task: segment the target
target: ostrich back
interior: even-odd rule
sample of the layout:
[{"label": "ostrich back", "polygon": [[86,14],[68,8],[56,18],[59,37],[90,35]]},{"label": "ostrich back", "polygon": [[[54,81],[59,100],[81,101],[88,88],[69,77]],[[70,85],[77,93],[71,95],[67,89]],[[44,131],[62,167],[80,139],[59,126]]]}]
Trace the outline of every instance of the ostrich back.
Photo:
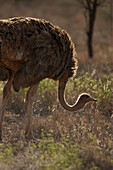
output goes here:
[{"label": "ostrich back", "polygon": [[32,18],[17,17],[19,18],[14,18],[6,20],[0,20],[0,63],[4,69],[11,70],[15,72],[14,83],[14,89],[16,90],[21,87],[27,87],[31,85],[35,84],[45,78],[50,78],[56,80],[60,79],[65,73],[68,78],[72,76],[76,73],[77,65],[76,55],[74,45],[70,37],[66,31],[62,30],[58,27],[53,25],[49,22],[44,20]]}]

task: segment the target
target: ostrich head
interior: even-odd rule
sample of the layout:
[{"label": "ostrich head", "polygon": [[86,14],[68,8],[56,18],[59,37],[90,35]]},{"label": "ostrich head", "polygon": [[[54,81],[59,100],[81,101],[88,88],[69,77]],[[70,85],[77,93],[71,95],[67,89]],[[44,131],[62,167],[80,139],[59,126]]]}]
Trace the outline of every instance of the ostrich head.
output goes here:
[{"label": "ostrich head", "polygon": [[82,93],[82,95],[81,93],[77,99],[76,104],[77,105],[75,105],[77,109],[78,110],[83,108],[87,103],[95,101],[95,102],[98,100],[92,97],[88,94],[86,93]]},{"label": "ostrich head", "polygon": [[97,99],[93,98],[88,94],[87,93],[83,93],[80,95],[79,96],[76,101],[74,105],[70,105],[66,102],[64,93],[66,82],[67,81],[59,81],[59,86],[58,95],[60,103],[62,106],[64,108],[69,111],[76,111],[81,109],[88,103],[93,101],[97,101]]},{"label": "ostrich head", "polygon": [[89,102],[93,101],[97,101],[97,99],[93,98],[88,94],[87,93],[83,93],[80,95],[79,96],[77,100],[77,103],[80,103],[85,105],[86,104]]}]

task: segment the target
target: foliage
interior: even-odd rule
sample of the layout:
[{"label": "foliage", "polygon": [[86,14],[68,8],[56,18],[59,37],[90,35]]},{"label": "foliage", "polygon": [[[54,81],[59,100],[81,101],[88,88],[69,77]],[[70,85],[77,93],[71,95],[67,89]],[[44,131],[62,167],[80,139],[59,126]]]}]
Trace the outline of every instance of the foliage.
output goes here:
[{"label": "foliage", "polygon": [[95,69],[92,74],[89,75],[88,73],[83,73],[82,76],[81,76],[76,79],[75,80],[75,85],[74,89],[80,93],[84,91],[86,91],[91,94],[95,96],[95,99],[96,97],[98,101],[97,104],[97,109],[101,111],[107,115],[112,114],[112,110],[113,104],[112,106],[113,90],[113,78],[112,74],[108,75],[102,75],[102,77],[98,79],[96,79],[95,74],[96,74]]},{"label": "foliage", "polygon": [[[76,169],[81,169],[83,167],[82,160],[78,155],[79,151],[79,150],[76,145],[75,145],[63,136],[61,138],[61,142],[55,142],[53,137],[52,134],[54,132],[50,131],[49,134],[45,134],[48,136],[46,138],[43,131],[42,130],[42,135],[41,133],[42,139],[37,139],[38,145],[38,149],[41,155],[40,160],[40,167],[44,168],[44,167],[48,169],[53,169],[55,166],[55,169],[59,169],[72,168],[72,167]],[[44,162],[49,162],[49,164],[47,163],[44,164]]]},{"label": "foliage", "polygon": [[[49,116],[42,116],[38,117],[38,127],[34,116],[33,122],[35,122],[34,126],[35,134],[37,134],[37,138],[35,142],[31,142],[27,144],[23,142],[18,141],[19,136],[18,132],[15,132],[15,126],[12,122],[12,130],[17,139],[12,139],[17,141],[12,144],[9,142],[6,144],[0,144],[0,161],[11,167],[15,167],[15,159],[18,160],[18,153],[24,154],[23,159],[26,163],[20,165],[26,169],[31,165],[36,169],[54,169],[58,170],[65,169],[75,169],[79,170],[84,169],[98,170],[107,168],[111,169],[111,165],[112,145],[111,125],[109,119],[112,113],[112,96],[113,78],[112,74],[105,74],[97,76],[95,69],[91,75],[87,72],[82,71],[80,76],[73,80],[72,78],[68,83],[66,89],[66,96],[68,96],[76,91],[78,94],[84,92],[90,93],[94,97],[98,99],[97,103],[94,107],[86,106],[85,114],[80,115],[83,111],[78,112],[75,116],[70,115],[63,110],[56,101],[57,99],[57,82],[47,79],[43,80],[40,84],[37,92],[36,99],[38,99],[34,104],[34,110],[36,114],[39,107],[38,113],[45,115],[49,112]],[[20,112],[18,108],[23,108],[25,104],[24,105],[25,95],[28,89],[20,90],[19,96],[14,92],[9,103],[12,103],[8,106],[9,112],[13,107],[13,112]],[[23,128],[18,116],[17,116],[15,121],[19,122],[16,128]],[[10,125],[8,119],[7,119],[6,123]],[[101,115],[107,116],[107,119],[103,117]],[[3,84],[1,84],[1,88],[3,88]],[[71,96],[73,101],[74,96]],[[103,130],[106,128],[106,131]]]},{"label": "foliage", "polygon": [[11,163],[9,162],[13,161],[14,154],[16,151],[15,147],[14,149],[11,143],[9,143],[5,145],[1,144],[0,145],[0,160],[1,160],[5,163]]},{"label": "foliage", "polygon": [[[107,162],[106,167],[110,168],[108,163],[104,157],[103,161],[100,160],[101,163],[99,165],[97,158],[99,154],[101,159],[100,150],[97,147],[96,152],[94,152],[97,141],[98,141],[97,138],[92,136],[92,134],[88,134],[91,141],[90,145],[89,143],[89,148],[85,147],[86,143],[83,141],[82,145],[79,145],[74,142],[69,140],[66,136],[62,135],[60,139],[60,141],[55,141],[54,137],[54,133],[51,129],[48,133],[42,129],[41,135],[39,139],[38,139],[34,142],[30,142],[27,147],[29,148],[24,154],[23,158],[27,161],[26,163],[30,162],[29,163],[29,165],[34,164],[34,169],[49,169],[47,170],[54,169],[58,170],[69,169],[75,169],[80,170],[85,169],[85,170],[89,169],[94,170],[100,170],[104,161],[106,164]],[[19,143],[15,144],[15,147],[10,143],[6,144],[1,144],[0,147],[0,161],[1,159],[4,163],[11,164],[12,162],[12,170],[13,168],[13,161],[15,161],[16,160],[15,155],[17,155],[19,151]],[[20,146],[21,149],[27,145],[25,143],[23,147],[23,145]]]},{"label": "foliage", "polygon": [[[93,74],[90,74],[87,72],[82,71],[80,76],[78,78],[72,79],[67,83],[66,90],[66,96],[69,96],[69,93],[74,93],[75,90],[77,93],[78,94],[85,92],[86,92],[97,98],[98,101],[96,106],[98,110],[102,112],[102,114],[110,115],[112,114],[112,110],[113,104],[112,105],[113,91],[113,78],[112,74],[106,75],[108,74],[105,74],[100,77],[96,77],[96,70],[95,70],[91,73]],[[41,108],[43,107],[42,113],[42,115],[45,110],[46,113],[51,113],[51,111],[53,107],[56,103],[57,97],[57,89],[58,83],[54,81],[49,79],[44,79],[46,80],[41,81],[37,92],[37,97],[35,98],[39,99],[34,103],[34,108],[38,107]],[[17,114],[19,112],[24,112],[25,102],[25,97],[28,89],[24,89],[20,91],[18,95],[16,94],[18,93],[13,93],[13,95],[10,101],[8,106],[9,110],[16,110]],[[2,93],[4,83],[1,83],[0,85],[1,89],[0,93]],[[36,109],[33,110],[37,113]],[[20,106],[24,105],[23,106],[23,107]]]}]

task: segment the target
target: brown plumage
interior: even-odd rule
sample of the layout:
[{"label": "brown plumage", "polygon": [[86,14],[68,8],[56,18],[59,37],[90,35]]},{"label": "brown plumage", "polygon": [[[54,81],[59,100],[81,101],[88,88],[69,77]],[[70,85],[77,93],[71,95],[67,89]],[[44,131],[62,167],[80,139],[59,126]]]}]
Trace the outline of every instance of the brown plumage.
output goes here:
[{"label": "brown plumage", "polygon": [[0,65],[0,81],[4,81],[8,80],[10,72],[9,69],[5,68],[4,66]]},{"label": "brown plumage", "polygon": [[1,46],[0,63],[4,65],[5,67],[10,69],[16,72],[14,80],[14,89],[16,90],[22,87],[27,87],[32,85],[36,83],[45,78],[51,78],[57,81],[64,73],[66,70],[68,73],[70,78],[74,73],[76,69],[77,64],[77,60],[75,58],[75,49],[70,37],[66,32],[67,31],[62,30],[58,27],[54,26],[49,22],[44,20],[29,18],[13,18],[8,20],[0,20],[0,30]]},{"label": "brown plumage", "polygon": [[[5,20],[0,20],[0,76],[0,80],[4,81],[8,79],[8,81],[4,88],[3,93],[3,104],[1,113],[0,118],[0,137],[2,134],[2,122],[4,113],[8,98],[9,98],[11,90],[12,83],[14,90],[18,92],[20,88],[25,88],[30,86],[30,89],[28,91],[26,101],[27,99],[27,111],[29,116],[28,121],[26,127],[26,137],[31,135],[31,111],[33,99],[33,95],[36,93],[37,87],[40,81],[46,78],[50,78],[54,80],[59,80],[59,90],[58,94],[59,100],[62,106],[68,110],[73,107],[73,106],[69,106],[66,102],[64,98],[64,92],[65,86],[69,78],[76,75],[77,66],[77,62],[75,48],[73,43],[70,37],[66,31],[62,30],[58,27],[53,25],[49,22],[41,19],[31,18],[18,17]],[[76,108],[74,105],[74,110],[76,110]]]}]

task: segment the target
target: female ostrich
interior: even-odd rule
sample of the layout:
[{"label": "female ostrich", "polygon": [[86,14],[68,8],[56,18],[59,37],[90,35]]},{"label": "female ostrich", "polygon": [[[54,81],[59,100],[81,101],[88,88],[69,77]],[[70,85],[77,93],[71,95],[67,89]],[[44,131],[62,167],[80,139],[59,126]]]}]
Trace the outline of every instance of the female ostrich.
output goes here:
[{"label": "female ostrich", "polygon": [[5,81],[3,80],[8,80],[3,90],[3,101],[0,116],[0,140],[2,137],[2,123],[8,99],[11,93],[11,87],[13,83],[13,88],[17,93],[21,87],[22,88],[30,87],[27,93],[26,99],[27,101],[27,107],[26,111],[28,114],[28,119],[25,132],[26,137],[30,137],[32,135],[31,120],[33,97],[35,95],[38,85],[40,81],[46,78],[50,78],[54,80],[59,80],[58,95],[59,101],[64,109],[71,111],[75,111],[80,109],[84,107],[87,102],[92,101],[97,101],[89,95],[85,93],[79,96],[75,104],[71,106],[65,101],[64,92],[66,84],[69,78],[76,75],[77,67],[77,62],[75,48],[73,43],[70,37],[66,31],[60,29],[60,28],[53,25],[49,22],[41,19],[29,18],[19,17],[5,20],[0,20],[0,80]]}]

